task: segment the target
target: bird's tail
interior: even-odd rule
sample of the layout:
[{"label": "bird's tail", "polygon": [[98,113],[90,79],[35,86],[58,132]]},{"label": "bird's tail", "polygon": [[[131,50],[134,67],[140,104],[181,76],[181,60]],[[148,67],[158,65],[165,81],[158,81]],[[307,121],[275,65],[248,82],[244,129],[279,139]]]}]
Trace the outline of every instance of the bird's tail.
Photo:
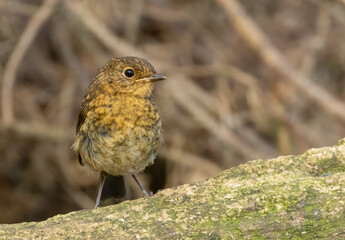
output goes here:
[{"label": "bird's tail", "polygon": [[100,206],[106,206],[119,203],[126,200],[130,199],[130,195],[131,195],[129,186],[124,176],[117,176],[107,175],[105,181],[102,192]]}]

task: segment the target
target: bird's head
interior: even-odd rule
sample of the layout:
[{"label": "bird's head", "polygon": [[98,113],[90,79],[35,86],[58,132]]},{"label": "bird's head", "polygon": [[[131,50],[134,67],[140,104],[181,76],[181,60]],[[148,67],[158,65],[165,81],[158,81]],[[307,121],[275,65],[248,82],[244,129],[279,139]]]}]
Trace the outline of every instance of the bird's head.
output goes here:
[{"label": "bird's head", "polygon": [[146,60],[142,58],[134,57],[122,57],[120,58],[114,58],[103,67],[100,71],[95,80],[103,83],[102,84],[106,84],[118,93],[125,93],[144,96],[151,95],[153,88],[154,82],[159,81],[166,79],[166,77],[161,75],[157,74],[153,66]]}]

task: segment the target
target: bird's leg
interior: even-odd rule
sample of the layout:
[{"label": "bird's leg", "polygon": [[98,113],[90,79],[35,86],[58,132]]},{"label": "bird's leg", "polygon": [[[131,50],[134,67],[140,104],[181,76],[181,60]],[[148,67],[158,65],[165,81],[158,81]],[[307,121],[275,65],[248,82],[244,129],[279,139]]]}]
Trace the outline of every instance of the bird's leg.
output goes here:
[{"label": "bird's leg", "polygon": [[141,189],[145,196],[147,198],[152,195],[152,192],[149,193],[151,194],[147,193],[147,192],[144,188],[140,182],[138,178],[135,174],[132,174],[132,176]]},{"label": "bird's leg", "polygon": [[107,174],[103,172],[101,172],[100,175],[99,185],[97,198],[96,199],[95,210],[98,206],[99,207],[101,195],[102,195],[102,192],[106,177]]}]

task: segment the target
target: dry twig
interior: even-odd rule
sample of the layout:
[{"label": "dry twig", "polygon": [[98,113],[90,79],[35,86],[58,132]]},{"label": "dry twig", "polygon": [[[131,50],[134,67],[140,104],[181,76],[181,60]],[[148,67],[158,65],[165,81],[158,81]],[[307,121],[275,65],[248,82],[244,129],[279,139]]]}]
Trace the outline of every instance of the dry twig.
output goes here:
[{"label": "dry twig", "polygon": [[172,90],[171,89],[171,93],[175,100],[189,112],[190,112],[197,122],[204,127],[209,130],[210,133],[214,134],[217,138],[231,146],[245,156],[247,160],[254,159],[258,156],[260,156],[260,152],[248,145],[242,140],[232,132],[228,130],[226,125],[216,121],[213,116],[208,113],[203,106],[199,104],[191,97],[186,92],[180,91],[178,85],[184,86],[183,81],[183,77],[175,76],[174,82],[169,82],[169,86]]},{"label": "dry twig", "polygon": [[34,138],[44,140],[44,141],[63,142],[69,141],[70,143],[73,139],[73,135],[75,131],[74,128],[69,129],[55,128],[50,125],[46,125],[37,123],[32,123],[20,121],[16,121],[15,124],[9,126],[4,124],[5,123],[0,122],[0,132],[11,131],[25,138]]},{"label": "dry twig", "polygon": [[13,104],[13,93],[16,74],[18,68],[24,56],[35,37],[40,28],[49,17],[53,11],[54,7],[58,0],[46,0],[35,14],[30,20],[26,28],[20,38],[14,50],[11,55],[4,71],[3,77],[2,90],[2,117],[4,125],[9,125],[13,124],[14,119]]},{"label": "dry twig", "polygon": [[113,51],[119,53],[123,55],[128,55],[145,57],[145,54],[141,52],[134,47],[126,43],[121,39],[113,34],[110,30],[89,11],[79,2],[75,1],[70,1],[66,0],[64,3],[71,12],[80,18],[85,25],[102,43]]},{"label": "dry twig", "polygon": [[267,65],[282,75],[288,81],[305,94],[305,96],[317,103],[325,111],[345,122],[345,105],[316,84],[310,79],[305,76],[300,72],[293,68],[288,61],[283,55],[271,42],[268,38],[248,15],[244,10],[240,3],[236,0],[217,0],[223,6],[229,18],[232,22],[236,29],[247,42],[259,55]]}]

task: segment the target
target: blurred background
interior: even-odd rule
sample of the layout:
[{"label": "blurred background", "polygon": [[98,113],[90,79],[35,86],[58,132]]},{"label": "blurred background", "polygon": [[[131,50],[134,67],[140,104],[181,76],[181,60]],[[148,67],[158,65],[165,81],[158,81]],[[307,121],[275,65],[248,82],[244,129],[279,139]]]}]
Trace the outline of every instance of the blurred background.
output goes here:
[{"label": "blurred background", "polygon": [[[167,76],[169,80],[156,84],[155,97],[163,123],[165,140],[155,164],[139,175],[146,187],[154,192],[161,189],[199,181],[215,176],[222,170],[256,159],[303,153],[308,148],[332,145],[345,136],[345,1],[307,0],[303,1],[247,0],[212,0],[199,1],[170,0],[166,1],[152,0],[139,1],[101,0],[66,1],[60,0],[0,0],[0,88],[1,92],[0,139],[0,223],[7,223],[42,220],[54,215],[94,206],[98,178],[98,174],[90,174],[78,164],[76,154],[71,150],[80,103],[86,88],[96,74],[97,70],[113,57],[126,56],[137,56],[147,58],[155,67],[157,72]],[[130,178],[134,198],[143,197]]]}]

